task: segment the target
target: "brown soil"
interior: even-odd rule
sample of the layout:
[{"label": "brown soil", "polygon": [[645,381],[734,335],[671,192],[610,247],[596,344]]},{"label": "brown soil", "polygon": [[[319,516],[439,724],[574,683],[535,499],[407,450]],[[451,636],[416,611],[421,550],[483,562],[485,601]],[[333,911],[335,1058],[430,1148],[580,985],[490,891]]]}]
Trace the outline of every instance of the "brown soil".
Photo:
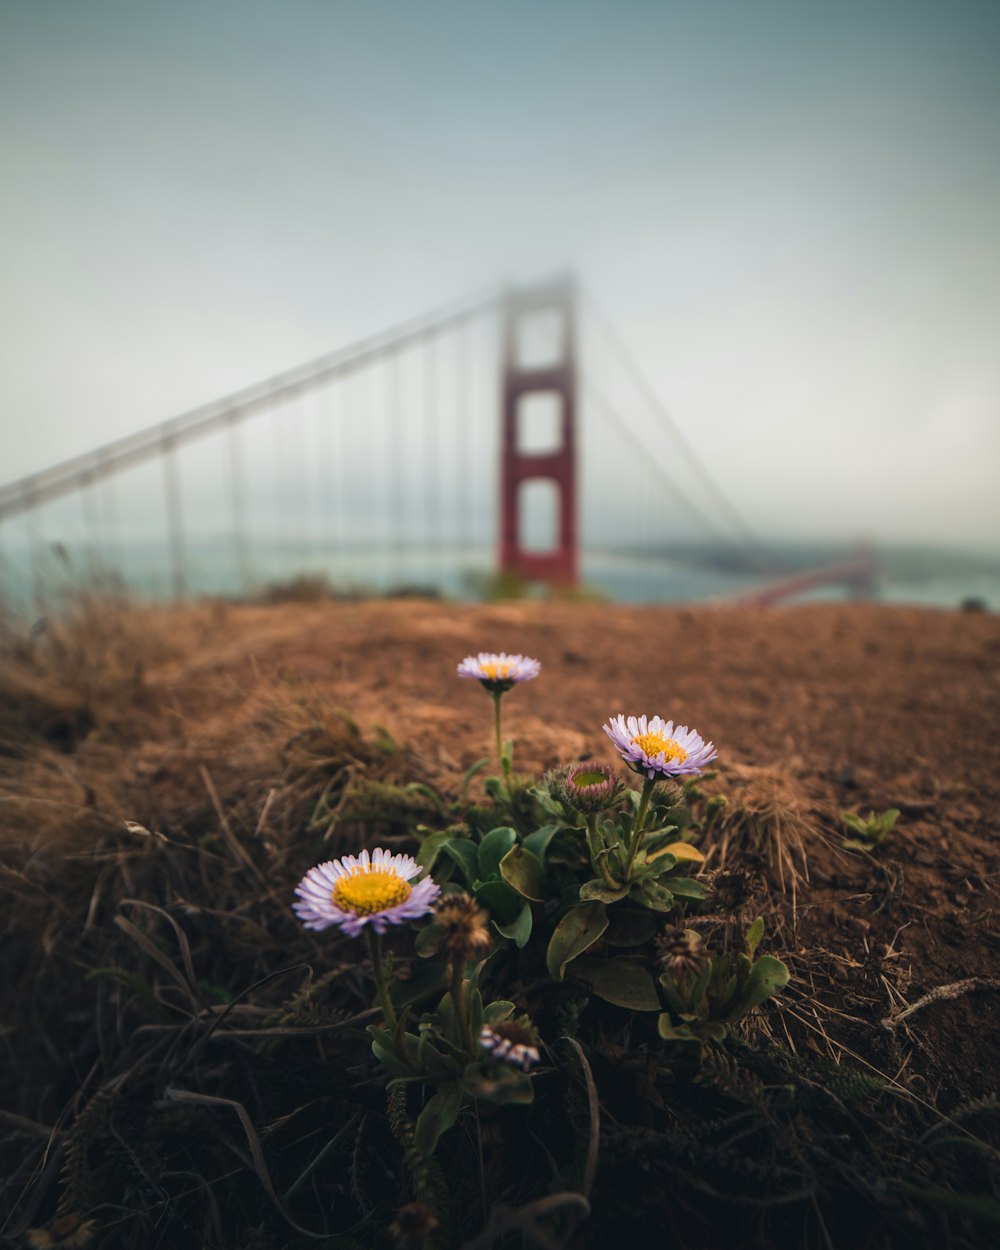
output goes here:
[{"label": "brown soil", "polygon": [[[1000,944],[997,896],[1000,860],[996,813],[1000,796],[1000,620],[992,615],[871,606],[812,606],[770,611],[545,603],[463,606],[399,601],[266,607],[203,606],[159,612],[155,620],[165,656],[144,673],[144,713],[124,747],[96,731],[83,738],[50,784],[81,786],[125,815],[154,821],[160,796],[206,764],[225,804],[231,802],[251,759],[263,770],[296,725],[289,708],[344,708],[367,730],[378,725],[412,749],[430,781],[454,791],[468,765],[491,750],[490,704],[476,684],[455,679],[455,664],[471,651],[501,649],[537,656],[544,666],[540,679],[517,688],[505,701],[506,731],[516,739],[516,764],[524,772],[588,757],[615,758],[600,725],[615,713],[656,713],[693,726],[718,746],[721,790],[734,795],[767,769],[793,799],[805,831],[809,878],[792,901],[773,889],[772,948],[790,963],[794,980],[782,996],[784,1043],[871,1065],[906,1082],[911,1092],[949,1104],[1000,1087],[1000,1054],[993,1044],[1000,1005],[995,963]],[[840,811],[900,808],[900,822],[876,857],[843,852]],[[931,1002],[891,1028],[879,1023],[935,988],[968,980],[953,996]]]}]

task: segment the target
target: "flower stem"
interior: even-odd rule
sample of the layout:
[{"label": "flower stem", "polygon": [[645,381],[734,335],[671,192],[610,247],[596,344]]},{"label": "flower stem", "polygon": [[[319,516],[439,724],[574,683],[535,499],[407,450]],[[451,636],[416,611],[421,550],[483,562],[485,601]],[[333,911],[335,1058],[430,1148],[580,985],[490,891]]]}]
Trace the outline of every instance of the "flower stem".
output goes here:
[{"label": "flower stem", "polygon": [[464,990],[464,959],[457,956],[451,962],[451,977],[450,992],[458,1026],[458,1033],[461,1043],[466,1046],[470,1055],[474,1054],[470,1030],[466,998]]},{"label": "flower stem", "polygon": [[642,833],[656,780],[645,777],[640,802],[633,829],[632,840],[625,872],[625,880],[630,881],[632,868],[642,839]]},{"label": "flower stem", "polygon": [[389,1032],[395,1034],[397,1026],[397,1017],[390,998],[388,984],[385,974],[385,966],[382,954],[380,935],[375,931],[372,925],[366,926],[369,950],[376,987],[378,1000],[383,1012],[386,1024]]},{"label": "flower stem", "polygon": [[601,845],[601,839],[596,826],[597,817],[595,813],[586,813],[588,847],[593,869],[601,875],[607,885],[613,889],[617,889],[619,884],[612,877],[607,865],[607,856],[601,853],[604,849]]},{"label": "flower stem", "polygon": [[497,753],[503,774],[509,785],[511,769],[509,761],[504,757],[501,721],[501,709],[502,691],[492,691],[492,697],[494,704],[494,721]]}]

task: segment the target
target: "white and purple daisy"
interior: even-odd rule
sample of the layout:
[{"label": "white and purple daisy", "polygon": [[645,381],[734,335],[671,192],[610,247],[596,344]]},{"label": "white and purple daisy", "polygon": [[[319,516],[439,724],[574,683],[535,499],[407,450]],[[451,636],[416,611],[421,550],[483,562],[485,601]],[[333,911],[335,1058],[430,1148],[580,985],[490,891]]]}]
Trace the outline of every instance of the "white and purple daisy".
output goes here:
[{"label": "white and purple daisy", "polygon": [[535,1031],[526,1020],[505,1020],[491,1025],[483,1024],[478,1040],[480,1048],[495,1059],[527,1072],[540,1058]]},{"label": "white and purple daisy", "polygon": [[684,775],[698,775],[717,754],[713,742],[705,743],[699,734],[685,726],[674,726],[673,721],[664,722],[659,716],[647,717],[624,716],[620,714],[605,724],[603,728],[628,766],[653,781],[657,776],[672,777]]},{"label": "white and purple daisy", "polygon": [[541,666],[538,660],[518,654],[514,655],[487,653],[480,653],[476,656],[467,656],[457,667],[458,677],[477,679],[492,693],[504,693],[518,683],[536,678],[539,674]]},{"label": "white and purple daisy", "polygon": [[312,867],[298,884],[293,908],[306,929],[321,930],[336,924],[349,936],[358,936],[368,923],[381,935],[389,924],[400,924],[428,913],[441,888],[429,877],[411,884],[422,869],[411,856],[377,848],[370,854],[366,848],[358,856],[350,855]]}]

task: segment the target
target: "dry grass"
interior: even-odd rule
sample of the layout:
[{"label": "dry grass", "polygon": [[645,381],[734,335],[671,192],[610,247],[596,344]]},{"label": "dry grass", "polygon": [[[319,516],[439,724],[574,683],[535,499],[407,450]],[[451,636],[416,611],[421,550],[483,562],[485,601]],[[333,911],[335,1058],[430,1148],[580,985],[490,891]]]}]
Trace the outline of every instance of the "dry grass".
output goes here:
[{"label": "dry grass", "polygon": [[810,844],[825,836],[813,814],[811,800],[795,777],[781,770],[732,764],[727,768],[723,786],[727,799],[714,832],[711,862],[717,868],[724,869],[734,864],[747,864],[763,874],[772,887],[791,896],[794,916],[799,891],[809,882]]}]

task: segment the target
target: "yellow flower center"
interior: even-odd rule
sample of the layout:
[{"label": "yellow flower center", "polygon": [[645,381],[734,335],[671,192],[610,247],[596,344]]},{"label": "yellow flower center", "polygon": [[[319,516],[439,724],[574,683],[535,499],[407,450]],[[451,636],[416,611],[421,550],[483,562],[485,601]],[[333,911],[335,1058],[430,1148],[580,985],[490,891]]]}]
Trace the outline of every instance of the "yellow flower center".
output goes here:
[{"label": "yellow flower center", "polygon": [[682,763],[687,759],[689,753],[674,740],[657,731],[653,731],[635,736],[631,739],[632,743],[637,746],[650,758],[655,758],[662,753],[667,761],[673,760]]},{"label": "yellow flower center", "polygon": [[411,895],[411,887],[408,881],[390,871],[371,868],[356,868],[350,876],[340,878],[332,891],[331,897],[334,904],[343,910],[352,912],[357,915],[371,915],[403,903]]},{"label": "yellow flower center", "polygon": [[509,677],[510,663],[506,661],[489,661],[481,663],[480,667],[482,677],[486,678],[492,681],[505,680]]}]

